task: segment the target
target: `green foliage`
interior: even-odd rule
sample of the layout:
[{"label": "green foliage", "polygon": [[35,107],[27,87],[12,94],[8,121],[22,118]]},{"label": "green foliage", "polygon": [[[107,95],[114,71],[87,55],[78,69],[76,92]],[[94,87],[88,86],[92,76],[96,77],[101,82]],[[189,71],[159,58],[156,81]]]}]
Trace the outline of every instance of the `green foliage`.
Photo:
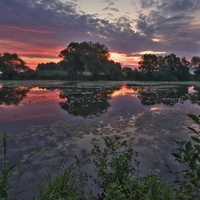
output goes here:
[{"label": "green foliage", "polygon": [[97,172],[98,178],[98,183],[99,187],[103,189],[105,192],[105,190],[110,183],[114,183],[115,182],[119,184],[119,185],[123,183],[123,181],[131,177],[136,172],[132,162],[137,154],[135,154],[132,148],[128,148],[128,145],[126,141],[121,141],[121,139],[117,136],[116,135],[114,140],[108,137],[107,136],[104,140],[105,144],[105,147],[102,151],[98,145],[94,145],[94,147],[91,153],[95,157],[94,162],[95,168],[95,172]]},{"label": "green foliage", "polygon": [[145,177],[140,177],[137,168],[139,163],[135,158],[137,157],[137,153],[128,145],[127,141],[122,141],[120,137],[116,136],[114,139],[106,137],[104,140],[105,144],[105,148],[102,150],[96,145],[94,145],[94,149],[92,150],[92,154],[95,158],[94,157],[95,170],[97,173],[97,182],[98,188],[102,190],[102,194],[99,194],[99,199],[111,200],[113,199],[120,200],[127,199],[150,200],[163,200],[174,199],[174,192],[172,187],[170,183],[161,179],[158,175],[149,175]]},{"label": "green foliage", "polygon": [[[191,141],[185,142],[187,141],[180,141],[174,140],[174,142],[180,147],[178,148],[177,149],[177,153],[173,153],[172,155],[174,156],[176,161],[181,165],[183,169],[179,173],[179,171],[174,172],[169,168],[171,167],[167,166],[169,170],[170,173],[174,175],[175,179],[176,188],[177,196],[178,199],[200,199],[200,140],[199,135],[200,137],[200,132],[195,129],[191,127],[188,128],[196,135],[191,135]],[[188,115],[199,127],[200,123],[200,119],[199,116],[195,116],[195,115],[190,114]]]},{"label": "green foliage", "polygon": [[17,189],[21,181],[22,176],[26,169],[22,170],[17,176],[16,181],[17,182],[13,181],[14,175],[12,175],[12,172],[17,170],[18,172],[20,168],[26,163],[29,158],[25,159],[26,160],[21,160],[13,163],[12,161],[8,160],[7,159],[7,139],[6,132],[3,137],[3,142],[2,140],[3,148],[3,162],[0,166],[0,199],[4,200],[13,199],[11,200],[16,199],[17,195],[23,191],[18,192]]},{"label": "green foliage", "polygon": [[82,164],[80,159],[76,156],[75,157],[76,161],[70,164],[64,165],[66,164],[59,164],[59,166],[57,169],[57,174],[52,175],[48,170],[43,175],[43,177],[37,187],[38,194],[37,197],[34,197],[35,200],[47,200],[45,199],[52,200],[74,200],[91,199],[91,194],[88,192],[86,192],[87,186],[87,182],[88,178],[86,174],[81,172],[81,166]]},{"label": "green foliage", "polygon": [[72,172],[73,170],[71,166],[69,167],[68,167],[63,171],[64,172],[58,171],[57,175],[53,176],[48,170],[47,173],[43,175],[43,179],[40,182],[37,188],[38,192],[38,199],[43,200],[47,200],[45,199],[52,200],[57,200],[68,199],[75,200],[80,199],[81,195],[80,192],[80,188],[77,188],[78,185],[77,180],[78,179],[73,179]]}]

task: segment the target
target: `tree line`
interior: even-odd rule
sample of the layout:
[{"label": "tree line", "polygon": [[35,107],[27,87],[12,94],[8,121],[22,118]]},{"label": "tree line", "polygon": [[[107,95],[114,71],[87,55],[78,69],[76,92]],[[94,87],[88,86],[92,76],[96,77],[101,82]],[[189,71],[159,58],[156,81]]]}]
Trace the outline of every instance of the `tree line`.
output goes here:
[{"label": "tree line", "polygon": [[[30,69],[22,59],[15,53],[6,53],[0,54],[0,65],[1,79],[18,79],[16,78],[25,79],[54,79],[77,80],[79,79],[84,80],[124,80],[147,81],[177,81],[200,80],[200,56],[193,56],[189,62],[185,57],[180,58],[173,53],[168,55],[160,56],[162,55],[148,54],[142,55],[138,64],[138,68],[134,69],[127,67],[122,68],[121,64],[110,59],[110,53],[108,49],[104,44],[89,42],[71,42],[68,47],[62,50],[58,55],[61,59],[61,61],[57,63],[52,62],[46,63],[39,63],[35,70]],[[193,76],[189,71],[191,67],[195,68]]]}]

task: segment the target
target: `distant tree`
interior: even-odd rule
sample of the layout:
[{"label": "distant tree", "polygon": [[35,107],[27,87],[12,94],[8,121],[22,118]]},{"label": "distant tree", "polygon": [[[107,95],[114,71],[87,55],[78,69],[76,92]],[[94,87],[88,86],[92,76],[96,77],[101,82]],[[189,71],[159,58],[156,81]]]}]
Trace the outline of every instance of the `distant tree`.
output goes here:
[{"label": "distant tree", "polygon": [[174,54],[172,53],[173,54],[165,55],[163,58],[159,63],[163,63],[162,64],[160,68],[164,73],[164,75],[168,77],[168,80],[176,81],[177,80],[181,81],[188,80],[189,78],[189,67],[190,63],[184,58],[181,59]]},{"label": "distant tree", "polygon": [[109,59],[109,52],[107,47],[103,44],[90,42],[83,42],[81,43],[73,42],[68,45],[68,47],[60,52],[59,57],[60,57],[66,62],[65,65],[66,69],[70,72],[74,72],[73,73],[82,75],[83,71],[87,69],[91,72],[95,79],[102,71],[103,73],[103,67],[102,62]]},{"label": "distant tree", "polygon": [[195,68],[200,67],[200,56],[193,56],[191,60],[191,66],[194,66]]},{"label": "distant tree", "polygon": [[151,76],[153,72],[158,71],[158,66],[159,68],[158,61],[158,57],[154,54],[146,54],[144,55],[143,55],[138,63],[139,64],[139,68],[138,69],[143,72],[147,73],[147,75]]},{"label": "distant tree", "polygon": [[191,67],[195,67],[196,69],[194,72],[195,78],[196,80],[200,80],[200,56],[194,56],[193,58],[192,56],[191,63]]},{"label": "distant tree", "polygon": [[39,63],[36,69],[37,70],[42,71],[46,71],[51,70],[49,71],[56,70],[54,71],[59,70],[62,68],[58,65],[59,64],[52,62],[47,63],[43,64],[45,63]]},{"label": "distant tree", "polygon": [[107,60],[106,62],[105,60],[104,69],[104,74],[106,78],[106,79],[111,80],[122,80],[123,78],[122,67],[120,63],[118,62],[116,62],[112,60]]},{"label": "distant tree", "polygon": [[2,77],[6,79],[12,78],[14,75],[20,72],[22,72],[29,71],[30,69],[22,59],[15,53],[12,54],[8,53],[2,53],[4,54],[0,54],[0,70],[2,73]]}]

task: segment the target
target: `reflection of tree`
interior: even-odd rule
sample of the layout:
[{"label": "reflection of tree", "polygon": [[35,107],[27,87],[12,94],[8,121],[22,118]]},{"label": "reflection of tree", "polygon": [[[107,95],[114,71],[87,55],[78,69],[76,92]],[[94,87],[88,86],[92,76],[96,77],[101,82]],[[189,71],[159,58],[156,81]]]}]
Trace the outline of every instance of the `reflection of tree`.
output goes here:
[{"label": "reflection of tree", "polygon": [[4,105],[2,104],[9,105],[18,105],[20,101],[24,100],[23,99],[30,90],[30,88],[26,87],[3,87],[1,88],[0,89],[0,105]]},{"label": "reflection of tree", "polygon": [[188,93],[188,86],[183,85],[185,86],[180,86],[166,87],[162,88],[164,87],[158,88],[160,87],[147,87],[139,89],[138,93],[138,97],[143,105],[147,105],[148,106],[158,104],[162,104],[170,106],[172,106],[179,102],[182,103],[189,98],[188,97],[187,95]]},{"label": "reflection of tree", "polygon": [[108,100],[112,98],[109,96],[113,93],[114,89],[96,88],[82,88],[76,89],[78,88],[72,88],[74,89],[66,90],[62,90],[59,98],[68,99],[64,102],[60,102],[59,105],[70,114],[77,116],[89,117],[90,116],[98,116],[101,114],[105,113],[110,105],[108,101]]},{"label": "reflection of tree", "polygon": [[200,86],[195,86],[192,88],[196,91],[192,93],[189,93],[188,96],[192,104],[198,104],[200,107]]}]

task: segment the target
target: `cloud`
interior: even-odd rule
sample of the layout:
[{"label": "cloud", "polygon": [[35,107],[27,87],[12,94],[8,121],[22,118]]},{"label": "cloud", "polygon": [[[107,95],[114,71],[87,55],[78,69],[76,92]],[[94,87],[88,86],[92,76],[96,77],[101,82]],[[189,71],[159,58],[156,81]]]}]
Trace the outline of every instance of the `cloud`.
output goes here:
[{"label": "cloud", "polygon": [[[79,6],[79,1],[49,0],[14,0],[1,0],[0,3],[1,10],[0,15],[0,52],[6,49],[12,52],[19,52],[24,55],[36,56],[38,51],[38,57],[56,57],[62,49],[67,47],[70,42],[74,41],[78,42],[87,41],[99,42],[104,44],[108,47],[110,51],[121,53],[131,57],[133,52],[137,53],[150,50],[156,52],[164,51],[178,53],[189,56],[200,51],[200,42],[199,33],[200,27],[198,17],[200,13],[200,1],[198,0],[182,0],[177,1],[173,0],[158,0],[151,0],[147,1],[141,0],[141,10],[138,14],[137,19],[131,18],[131,15],[127,16],[121,16],[118,7],[109,7],[114,5],[114,1],[110,0],[102,1],[109,5],[102,10],[109,11],[106,18],[100,17],[96,14],[87,14]],[[112,17],[112,22],[108,17]]]},{"label": "cloud", "polygon": [[[28,1],[18,0],[17,3],[12,0],[3,0],[0,4],[3,11],[0,14],[0,25],[6,27],[5,31],[1,32],[1,39],[4,40],[20,41],[23,43],[38,46],[42,46],[50,48],[54,46],[67,46],[72,41],[83,41],[87,40],[98,41],[104,43],[112,48],[120,49],[121,45],[125,45],[122,49],[130,52],[134,47],[129,46],[136,40],[141,42],[147,40],[142,36],[131,29],[128,18],[119,18],[115,23],[105,19],[101,19],[94,15],[87,14],[83,14],[83,12],[79,12],[79,7],[74,3],[63,2],[54,0],[44,0],[36,1],[26,0]],[[113,8],[116,12],[118,10]],[[11,29],[14,31],[7,31]]]},{"label": "cloud", "polygon": [[102,11],[107,11],[108,10],[118,12],[120,11],[116,8],[111,8],[108,6],[104,8],[103,7]]},{"label": "cloud", "polygon": [[175,1],[173,0],[168,0],[167,2],[164,0],[152,0],[148,1],[142,0],[141,1],[142,8],[148,8],[149,12],[146,13],[141,11],[137,21],[137,27],[141,32],[148,36],[153,38],[157,38],[160,44],[160,48],[168,52],[172,52],[184,55],[184,56],[188,55],[191,56],[200,51],[200,47],[199,45],[200,41],[199,34],[200,24],[198,20],[200,15],[200,0],[190,0],[192,1],[184,0]]},{"label": "cloud", "polygon": [[116,8],[110,8],[111,11],[119,12],[120,11]]}]

